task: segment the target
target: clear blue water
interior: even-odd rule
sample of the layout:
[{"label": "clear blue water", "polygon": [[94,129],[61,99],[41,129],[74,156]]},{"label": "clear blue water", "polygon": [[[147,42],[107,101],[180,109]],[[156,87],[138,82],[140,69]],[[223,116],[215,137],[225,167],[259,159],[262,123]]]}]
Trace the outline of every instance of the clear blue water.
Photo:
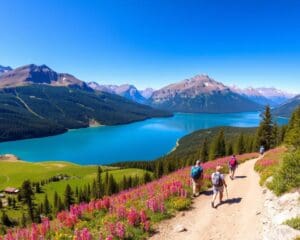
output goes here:
[{"label": "clear blue water", "polygon": [[[8,153],[12,153],[24,160],[33,162],[42,161],[68,161],[80,164],[105,164],[122,161],[152,160],[165,154],[172,150],[176,144],[176,141],[183,136],[196,130],[208,128],[216,126],[227,126],[250,127],[257,126],[260,120],[259,113],[253,113],[215,114],[194,114],[178,113],[170,118],[155,118],[139,122],[129,124],[114,126],[106,126],[91,128],[72,130],[64,134],[50,137],[39,138],[0,143],[0,154]],[[277,120],[281,124],[287,123],[287,119],[281,118]]]}]

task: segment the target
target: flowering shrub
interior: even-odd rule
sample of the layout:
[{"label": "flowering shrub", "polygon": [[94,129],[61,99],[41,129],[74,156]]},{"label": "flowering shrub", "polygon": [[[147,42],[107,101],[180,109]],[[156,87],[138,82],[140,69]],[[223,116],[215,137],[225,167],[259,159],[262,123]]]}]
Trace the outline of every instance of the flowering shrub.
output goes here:
[{"label": "flowering shrub", "polygon": [[255,169],[260,175],[260,185],[263,185],[268,178],[273,175],[274,172],[279,165],[279,164],[281,161],[285,152],[286,152],[286,148],[284,147],[277,147],[279,148],[272,149],[265,153],[264,157],[257,161],[255,165]]},{"label": "flowering shrub", "polygon": [[[91,202],[72,205],[69,211],[63,211],[57,214],[57,218],[50,223],[45,217],[39,225],[34,224],[27,228],[22,229],[16,228],[11,230],[3,237],[0,236],[0,240],[23,240],[66,239],[83,240],[100,239],[111,240],[116,239],[145,238],[151,231],[151,224],[169,216],[171,211],[172,212],[189,208],[191,201],[190,184],[191,186],[190,173],[190,167],[186,167],[170,174],[159,179],[133,189],[126,190],[114,195],[100,199],[92,200]],[[207,162],[202,165],[205,173],[204,178],[204,182],[209,182],[211,173],[217,165],[227,166],[229,157],[223,157],[213,161]],[[248,159],[254,158],[258,156],[256,153],[237,156],[238,161],[242,162]]]}]

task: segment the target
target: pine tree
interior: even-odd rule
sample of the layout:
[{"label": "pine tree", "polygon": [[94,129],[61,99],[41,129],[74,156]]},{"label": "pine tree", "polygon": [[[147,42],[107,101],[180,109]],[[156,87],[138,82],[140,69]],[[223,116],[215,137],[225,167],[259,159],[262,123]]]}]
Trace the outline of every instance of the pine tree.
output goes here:
[{"label": "pine tree", "polygon": [[209,155],[209,159],[212,160],[226,155],[226,147],[225,142],[224,131],[225,130],[221,129],[218,134],[213,140],[210,153]]},{"label": "pine tree", "polygon": [[156,163],[155,172],[155,176],[156,178],[160,178],[163,174],[163,166],[162,161],[157,161]]},{"label": "pine tree", "polygon": [[59,197],[56,191],[54,192],[54,196],[53,205],[55,210],[57,211],[59,208]]},{"label": "pine tree", "polygon": [[263,116],[257,131],[257,142],[258,146],[255,147],[259,148],[259,146],[264,146],[265,150],[267,150],[271,148],[274,141],[273,138],[273,124],[271,112],[269,105],[268,107],[267,105],[263,115]]},{"label": "pine tree", "polygon": [[64,196],[64,204],[66,209],[69,209],[72,204],[74,204],[74,194],[72,190],[70,185],[68,183],[65,189]]},{"label": "pine tree", "polygon": [[44,203],[43,202],[44,207],[44,211],[43,211],[46,216],[49,216],[51,212],[51,209],[50,202],[49,202],[47,194],[45,194]]},{"label": "pine tree", "polygon": [[33,199],[34,197],[34,193],[32,189],[31,184],[29,180],[27,180],[23,182],[20,193],[21,198],[23,203],[27,205],[28,211],[29,216],[32,222],[34,222],[34,203]]},{"label": "pine tree", "polygon": [[102,178],[101,173],[102,175],[102,170],[100,166],[98,166],[97,171],[96,186],[96,190],[97,188],[96,194],[97,198],[99,198],[103,197],[104,192],[103,189],[104,191],[103,187]]},{"label": "pine tree", "polygon": [[245,153],[246,149],[245,149],[244,134],[240,134],[238,138],[238,140],[236,146],[236,151],[234,151],[238,154],[240,154]]},{"label": "pine tree", "polygon": [[202,144],[200,155],[200,159],[203,163],[204,162],[208,161],[209,154],[208,149],[208,142],[207,138],[205,138]]},{"label": "pine tree", "polygon": [[127,179],[125,175],[123,175],[123,179],[120,187],[122,190],[128,189],[129,188],[128,185]]},{"label": "pine tree", "polygon": [[285,135],[285,142],[290,146],[294,148],[299,148],[300,146],[300,106],[293,112],[293,113],[289,122]]},{"label": "pine tree", "polygon": [[149,173],[147,172],[146,172],[143,177],[143,183],[146,183],[151,182],[152,179]]}]

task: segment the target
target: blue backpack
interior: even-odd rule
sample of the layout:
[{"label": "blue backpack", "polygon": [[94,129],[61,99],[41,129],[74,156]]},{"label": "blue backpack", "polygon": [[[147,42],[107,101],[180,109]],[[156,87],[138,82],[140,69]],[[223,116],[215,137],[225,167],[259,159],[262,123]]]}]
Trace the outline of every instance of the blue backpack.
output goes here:
[{"label": "blue backpack", "polygon": [[193,166],[191,170],[191,177],[196,180],[199,179],[202,174],[203,170],[204,169],[200,166]]}]

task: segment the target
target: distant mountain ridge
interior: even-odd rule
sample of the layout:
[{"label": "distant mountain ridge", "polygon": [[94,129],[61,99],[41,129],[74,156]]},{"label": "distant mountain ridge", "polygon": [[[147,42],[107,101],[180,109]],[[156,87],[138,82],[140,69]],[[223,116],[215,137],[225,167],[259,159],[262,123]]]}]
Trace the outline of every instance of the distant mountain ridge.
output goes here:
[{"label": "distant mountain ridge", "polygon": [[251,87],[245,88],[244,89],[236,87],[237,86],[233,86],[232,85],[231,90],[241,95],[242,95],[255,102],[262,105],[269,105],[272,107],[278,106],[283,103],[295,96],[295,94],[293,94],[277,89],[273,87],[268,88],[266,87],[255,88]]},{"label": "distant mountain ridge", "polygon": [[13,70],[10,66],[4,66],[0,65],[0,75],[6,72]]},{"label": "distant mountain ridge", "polygon": [[155,117],[162,117],[173,116],[169,112],[153,109],[152,107],[136,103],[120,96],[102,91],[95,91],[84,82],[69,74],[56,72],[45,65],[40,66],[31,64],[8,71],[0,75],[0,111],[1,115],[0,120],[0,142],[3,141],[54,135],[72,129],[87,127],[91,125],[110,125],[123,124]]},{"label": "distant mountain ridge", "polygon": [[178,83],[171,84],[159,90],[155,91],[150,99],[149,98],[151,106],[161,109],[168,109],[175,112],[179,112],[220,113],[238,112],[247,111],[256,111],[261,109],[261,105],[257,104],[242,96],[234,92],[228,87],[221,83],[214,80],[206,75],[197,75],[189,79],[186,79]]},{"label": "distant mountain ridge", "polygon": [[277,116],[286,117],[290,117],[293,112],[296,108],[300,106],[300,95],[296,95],[298,96],[293,97],[283,104],[273,109],[272,108],[272,113]]},{"label": "distant mountain ridge", "polygon": [[140,91],[133,85],[128,84],[118,85],[101,85],[95,82],[90,82],[87,85],[95,90],[102,91],[119,95],[120,96],[125,97],[125,98],[138,103],[145,104],[147,103],[147,98],[142,95],[142,91]]},{"label": "distant mountain ridge", "polygon": [[54,71],[46,65],[39,65],[31,64],[19,67],[10,71],[4,72],[0,77],[0,88],[7,87],[11,87],[24,86],[32,84],[43,84],[53,86],[63,86],[80,89],[88,91],[93,91],[85,82],[78,79],[73,76],[73,75],[65,73],[58,73]]}]

